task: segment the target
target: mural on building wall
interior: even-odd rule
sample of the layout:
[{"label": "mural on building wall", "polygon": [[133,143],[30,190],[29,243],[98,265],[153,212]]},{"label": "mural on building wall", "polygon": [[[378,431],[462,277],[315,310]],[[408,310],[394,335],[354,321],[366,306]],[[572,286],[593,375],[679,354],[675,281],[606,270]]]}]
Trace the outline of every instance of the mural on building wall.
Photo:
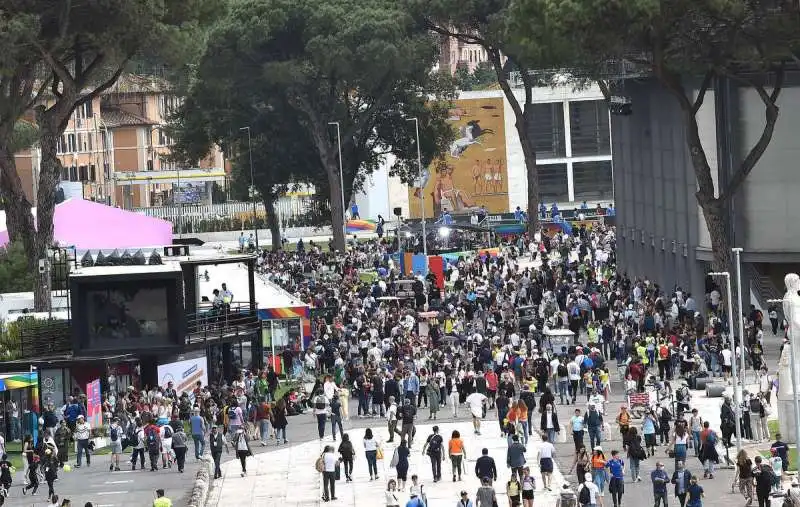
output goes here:
[{"label": "mural on building wall", "polygon": [[426,172],[430,177],[423,177],[420,183],[424,188],[409,188],[410,216],[418,219],[421,215],[420,196],[424,192],[426,218],[437,217],[445,210],[455,213],[468,213],[484,204],[491,213],[508,212],[508,180],[503,105],[503,98],[456,100],[450,114],[449,120],[457,132],[455,140],[444,157],[433,161]]}]

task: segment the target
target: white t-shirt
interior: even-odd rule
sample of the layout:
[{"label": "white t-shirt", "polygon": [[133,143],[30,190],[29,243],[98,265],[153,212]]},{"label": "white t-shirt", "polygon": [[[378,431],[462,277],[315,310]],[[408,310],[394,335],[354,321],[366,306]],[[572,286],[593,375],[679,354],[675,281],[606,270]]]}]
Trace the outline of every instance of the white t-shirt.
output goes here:
[{"label": "white t-shirt", "polygon": [[365,439],[363,440],[364,446],[365,451],[376,451],[378,447],[378,442],[374,438],[372,439]]},{"label": "white t-shirt", "polygon": [[336,456],[334,452],[327,452],[323,454],[323,460],[324,466],[323,470],[326,472],[335,472],[335,469],[337,460]]},{"label": "white t-shirt", "polygon": [[470,407],[473,416],[477,418],[483,418],[483,404],[488,398],[484,395],[478,392],[474,392],[468,396],[465,401]]},{"label": "white t-shirt", "polygon": [[555,449],[553,444],[549,442],[542,442],[539,446],[539,458],[548,458],[552,459],[555,453]]},{"label": "white t-shirt", "polygon": [[732,351],[728,349],[722,349],[721,353],[723,360],[723,365],[726,366],[731,366],[732,364]]}]

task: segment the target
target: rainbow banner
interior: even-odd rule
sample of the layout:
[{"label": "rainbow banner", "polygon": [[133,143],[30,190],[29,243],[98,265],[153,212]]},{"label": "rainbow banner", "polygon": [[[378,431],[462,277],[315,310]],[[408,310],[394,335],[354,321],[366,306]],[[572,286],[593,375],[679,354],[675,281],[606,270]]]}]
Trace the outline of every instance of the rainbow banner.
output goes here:
[{"label": "rainbow banner", "polygon": [[0,392],[15,389],[33,387],[38,387],[38,372],[34,371],[29,373],[20,373],[0,375]]},{"label": "rainbow banner", "polygon": [[346,232],[349,234],[361,233],[366,232],[376,232],[376,225],[375,221],[371,220],[364,220],[359,219],[355,220],[348,220],[346,223]]}]

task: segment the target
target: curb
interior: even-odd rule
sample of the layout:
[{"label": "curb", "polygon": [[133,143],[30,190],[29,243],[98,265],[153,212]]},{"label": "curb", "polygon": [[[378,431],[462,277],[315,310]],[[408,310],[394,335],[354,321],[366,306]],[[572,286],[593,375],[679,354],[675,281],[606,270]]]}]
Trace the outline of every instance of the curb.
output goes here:
[{"label": "curb", "polygon": [[213,461],[208,454],[201,457],[200,466],[196,474],[194,484],[191,490],[187,506],[190,507],[204,507],[213,481],[211,479],[213,467]]}]

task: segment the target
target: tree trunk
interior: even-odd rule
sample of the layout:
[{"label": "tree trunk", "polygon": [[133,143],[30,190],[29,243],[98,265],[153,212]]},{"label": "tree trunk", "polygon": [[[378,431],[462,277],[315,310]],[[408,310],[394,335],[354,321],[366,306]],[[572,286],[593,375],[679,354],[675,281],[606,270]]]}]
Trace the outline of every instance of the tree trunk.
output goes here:
[{"label": "tree trunk", "polygon": [[[37,197],[37,230],[34,254],[36,262],[48,258],[49,249],[53,246],[54,230],[54,212],[56,191],[62,168],[62,164],[57,156],[57,143],[62,131],[51,122],[44,121],[40,123],[40,132],[39,143],[41,151],[41,157]],[[45,262],[46,269],[37,269],[38,274],[34,291],[34,307],[37,312],[43,312],[51,310],[51,295],[49,262]]]},{"label": "tree trunk", "polygon": [[278,251],[282,248],[280,224],[278,215],[275,206],[275,202],[278,198],[269,193],[264,195],[264,200],[263,198],[266,214],[266,222],[271,234],[272,251]]},{"label": "tree trunk", "polygon": [[333,242],[334,248],[338,251],[345,252],[344,212],[343,205],[341,198],[342,188],[340,180],[339,167],[337,160],[334,158],[328,158],[325,163],[328,179],[330,191],[329,201],[331,213],[331,218]]},{"label": "tree trunk", "polygon": [[13,153],[10,152],[6,144],[0,143],[0,193],[5,203],[6,225],[9,237],[9,242],[20,241],[23,245],[27,257],[29,269],[34,270],[36,266],[35,248],[36,232],[33,216],[31,210],[31,204],[24,192],[21,181],[17,172]]},{"label": "tree trunk", "polygon": [[528,219],[527,230],[529,238],[533,238],[535,233],[538,232],[538,215],[539,193],[538,168],[536,158],[535,148],[526,128],[528,116],[532,114],[530,105],[526,103],[522,124],[517,120],[516,127],[521,144],[526,168],[527,182],[527,209]]},{"label": "tree trunk", "polygon": [[[735,335],[738,335],[738,321],[739,315],[742,310],[739,306],[737,296],[738,280],[736,276],[736,266],[733,260],[732,247],[729,234],[729,219],[725,206],[720,203],[718,199],[710,200],[703,199],[698,195],[698,201],[701,206],[710,237],[713,257],[712,262],[712,269],[717,272],[730,272],[730,278],[732,299],[731,303]],[[722,288],[721,293],[726,294],[726,289],[724,282],[720,284]]]}]

